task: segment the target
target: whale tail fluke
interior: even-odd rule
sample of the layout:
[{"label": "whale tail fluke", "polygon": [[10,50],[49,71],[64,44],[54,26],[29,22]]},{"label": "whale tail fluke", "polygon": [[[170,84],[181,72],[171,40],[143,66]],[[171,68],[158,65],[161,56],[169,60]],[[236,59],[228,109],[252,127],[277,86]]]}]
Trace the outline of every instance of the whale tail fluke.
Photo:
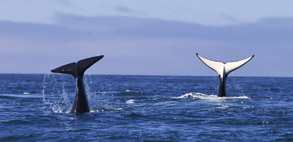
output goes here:
[{"label": "whale tail fluke", "polygon": [[89,58],[84,59],[77,62],[78,63],[73,62],[75,63],[70,63],[59,67],[55,69],[51,70],[51,72],[56,73],[70,74],[74,76],[75,78],[79,75],[81,75],[82,76],[87,69],[105,56],[102,55],[101,56],[97,56]]},{"label": "whale tail fluke", "polygon": [[196,54],[201,61],[210,68],[215,71],[219,75],[220,81],[219,89],[218,94],[219,97],[225,97],[226,95],[226,79],[228,76],[228,74],[237,69],[241,67],[248,62],[254,57],[254,55],[250,57],[239,61],[231,62],[224,63],[224,62],[215,61],[205,58],[201,56],[197,53]]},{"label": "whale tail fluke", "polygon": [[70,74],[74,76],[76,80],[76,93],[71,111],[73,113],[79,113],[88,112],[90,111],[86,94],[83,83],[83,76],[85,71],[91,66],[97,62],[104,57],[102,54],[101,56],[97,56],[84,59],[77,62],[70,63],[59,67],[55,69],[51,70],[51,72],[55,73],[59,73]]},{"label": "whale tail fluke", "polygon": [[255,56],[253,55],[250,57],[239,61],[231,62],[224,63],[224,62],[215,61],[205,58],[201,56],[197,53],[196,54],[201,61],[210,68],[214,70],[218,75],[222,76],[227,75],[233,71],[241,67],[248,62]]}]

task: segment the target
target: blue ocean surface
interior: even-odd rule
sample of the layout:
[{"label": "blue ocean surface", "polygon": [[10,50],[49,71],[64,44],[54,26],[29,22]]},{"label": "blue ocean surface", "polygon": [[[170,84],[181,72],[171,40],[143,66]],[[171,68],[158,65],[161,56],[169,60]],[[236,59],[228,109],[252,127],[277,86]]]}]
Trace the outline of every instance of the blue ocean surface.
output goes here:
[{"label": "blue ocean surface", "polygon": [[85,75],[84,81],[91,112],[82,114],[69,113],[75,93],[75,81],[72,76],[55,74],[0,74],[0,141],[49,141],[165,141],[212,141],[216,142],[227,141],[293,141],[293,78],[261,77],[228,77],[227,82],[227,97],[221,98],[216,96],[219,81],[217,77],[175,76],[137,76],[115,75]]}]

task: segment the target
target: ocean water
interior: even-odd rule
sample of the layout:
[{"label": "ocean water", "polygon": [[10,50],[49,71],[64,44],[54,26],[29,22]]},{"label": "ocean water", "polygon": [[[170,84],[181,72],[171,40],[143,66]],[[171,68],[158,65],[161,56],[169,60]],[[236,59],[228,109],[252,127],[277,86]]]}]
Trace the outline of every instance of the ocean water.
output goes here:
[{"label": "ocean water", "polygon": [[112,75],[86,75],[84,79],[89,101],[91,112],[82,114],[69,113],[75,92],[75,79],[69,75],[47,74],[0,74],[0,141],[69,141],[212,141],[216,142],[227,141],[293,141],[293,78],[259,77],[229,77],[227,81],[227,97],[223,98],[217,97],[218,77],[173,76],[134,76]]}]

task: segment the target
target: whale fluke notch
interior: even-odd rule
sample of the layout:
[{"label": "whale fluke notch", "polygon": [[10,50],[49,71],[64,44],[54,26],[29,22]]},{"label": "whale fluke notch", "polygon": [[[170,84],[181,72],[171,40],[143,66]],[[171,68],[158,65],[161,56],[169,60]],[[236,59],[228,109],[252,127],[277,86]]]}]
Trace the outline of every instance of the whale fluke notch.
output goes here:
[{"label": "whale fluke notch", "polygon": [[81,60],[76,63],[75,62],[64,65],[52,70],[51,71],[51,72],[56,73],[70,74],[73,75],[76,79],[76,93],[73,105],[71,111],[72,113],[76,113],[89,112],[89,109],[87,97],[83,86],[83,76],[85,71],[91,66],[97,62],[104,57],[102,54],[101,56],[97,56],[88,58]]},{"label": "whale fluke notch", "polygon": [[220,84],[218,94],[219,97],[224,97],[226,96],[226,92],[225,88],[226,84],[226,79],[228,76],[228,74],[237,69],[241,67],[251,60],[254,56],[253,54],[251,57],[239,61],[231,62],[224,63],[224,62],[215,61],[205,58],[201,56],[197,53],[196,54],[201,61],[210,68],[216,72],[219,76],[220,80]]}]

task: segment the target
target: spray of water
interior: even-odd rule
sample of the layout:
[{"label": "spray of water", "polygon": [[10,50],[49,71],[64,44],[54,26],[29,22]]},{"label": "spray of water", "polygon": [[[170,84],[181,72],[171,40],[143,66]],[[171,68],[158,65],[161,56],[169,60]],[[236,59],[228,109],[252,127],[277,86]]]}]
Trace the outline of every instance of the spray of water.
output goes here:
[{"label": "spray of water", "polygon": [[94,85],[93,84],[93,80],[91,76],[90,75],[86,75],[84,78],[84,82],[85,90],[86,91],[89,104],[89,105],[92,110],[96,110],[95,109],[100,107],[101,103],[100,105],[100,99],[99,94],[96,94],[98,93],[92,91],[90,86]]},{"label": "spray of water", "polygon": [[102,92],[94,90],[92,90],[92,87],[96,85],[93,80],[92,76],[90,74],[86,74],[84,77],[84,82],[85,90],[87,94],[88,101],[89,103],[91,113],[92,112],[98,112],[103,111],[104,108],[112,108],[109,104],[109,97],[111,97],[105,94],[108,93],[104,91]]},{"label": "spray of water", "polygon": [[46,106],[54,112],[57,113],[64,113],[69,112],[70,108],[72,104],[70,100],[71,100],[65,88],[65,78],[64,80],[63,76],[58,76],[58,79],[55,75],[49,74],[45,74],[47,75],[44,75],[42,87],[42,100],[45,105]]},{"label": "spray of water", "polygon": [[[53,111],[53,112],[58,113],[69,113],[72,105],[72,101],[74,97],[75,93],[75,84],[63,75],[46,74],[43,79],[42,90],[42,100],[45,106]],[[105,107],[109,106],[108,103],[108,99],[109,99],[106,94],[106,92],[93,92],[90,86],[94,86],[95,85],[91,75],[86,74],[84,77],[84,84],[91,112],[99,112],[101,107]]]}]

